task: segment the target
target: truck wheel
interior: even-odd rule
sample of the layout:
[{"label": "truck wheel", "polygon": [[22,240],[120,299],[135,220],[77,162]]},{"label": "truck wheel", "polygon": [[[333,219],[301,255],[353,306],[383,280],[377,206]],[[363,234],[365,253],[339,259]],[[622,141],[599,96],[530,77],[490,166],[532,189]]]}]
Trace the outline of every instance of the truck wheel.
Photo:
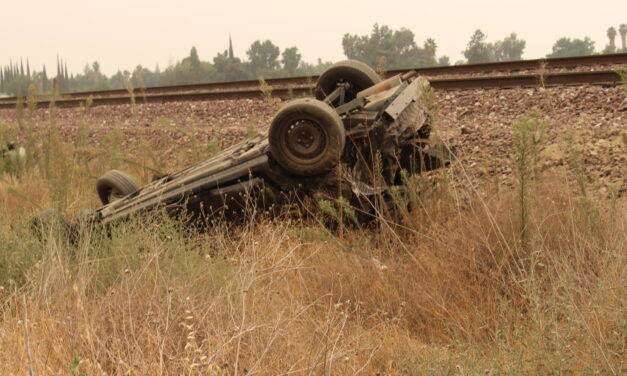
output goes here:
[{"label": "truck wheel", "polygon": [[139,188],[138,184],[130,177],[121,171],[115,170],[109,170],[106,174],[99,178],[96,184],[96,189],[101,201],[104,206],[114,201],[116,201],[138,190]]},{"label": "truck wheel", "polygon": [[[345,95],[345,103],[356,98],[356,94],[360,91],[365,89],[381,81],[379,75],[370,67],[364,63],[356,60],[346,60],[335,63],[324,71],[319,77],[316,83],[316,98],[322,100],[327,96],[333,92],[340,83],[349,83],[350,87]],[[337,107],[337,100],[330,105]]]},{"label": "truck wheel", "polygon": [[291,102],[278,111],[271,124],[269,132],[269,141],[270,153],[280,166],[290,173],[301,176],[310,176],[329,171],[339,162],[345,143],[345,130],[341,119],[331,107],[323,102],[311,99],[299,99]]}]

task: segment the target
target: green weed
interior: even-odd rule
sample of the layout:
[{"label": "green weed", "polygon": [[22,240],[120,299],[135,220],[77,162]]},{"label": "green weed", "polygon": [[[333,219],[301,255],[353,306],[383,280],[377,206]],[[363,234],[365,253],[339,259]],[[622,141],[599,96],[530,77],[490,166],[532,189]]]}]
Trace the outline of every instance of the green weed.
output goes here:
[{"label": "green weed", "polygon": [[518,198],[519,206],[519,227],[520,241],[524,248],[527,248],[529,244],[529,225],[531,190],[538,173],[540,153],[545,137],[547,127],[547,123],[539,111],[533,110],[518,120],[513,126],[513,147],[512,162],[517,181]]},{"label": "green weed", "polygon": [[209,155],[214,155],[220,152],[220,143],[218,139],[214,138],[212,138],[207,144],[207,149],[209,153]]},{"label": "green weed", "polygon": [[131,112],[133,116],[135,116],[137,112],[136,105],[135,92],[130,79],[126,74],[123,78],[123,83],[129,95],[131,103]]},{"label": "green weed", "polygon": [[268,104],[273,104],[274,100],[272,96],[272,87],[268,84],[267,83],[263,77],[259,77],[259,80],[260,90],[262,94],[262,97],[266,100]]}]

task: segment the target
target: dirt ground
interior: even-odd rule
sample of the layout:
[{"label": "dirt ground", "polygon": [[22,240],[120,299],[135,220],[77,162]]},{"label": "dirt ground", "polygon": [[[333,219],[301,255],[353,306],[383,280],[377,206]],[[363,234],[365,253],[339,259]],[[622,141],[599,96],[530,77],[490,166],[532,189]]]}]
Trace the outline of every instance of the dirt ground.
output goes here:
[{"label": "dirt ground", "polygon": [[[627,135],[627,98],[625,89],[621,87],[580,86],[572,87],[437,91],[437,110],[434,134],[449,145],[456,148],[459,160],[469,174],[479,181],[508,185],[512,183],[512,170],[509,161],[512,151],[512,125],[524,114],[536,107],[548,122],[541,164],[544,170],[564,167],[568,164],[566,135],[570,130],[582,152],[583,166],[590,185],[604,192],[612,187],[624,193],[627,189],[627,157],[625,139]],[[203,145],[215,139],[223,149],[243,139],[252,133],[267,130],[273,115],[281,104],[281,100],[244,99],[200,102],[174,102],[159,104],[136,104],[135,109],[130,105],[97,106],[88,109],[70,108],[56,108],[56,120],[65,139],[75,137],[81,121],[88,125],[89,143],[95,147],[111,129],[117,129],[123,136],[121,142],[126,153],[133,154],[140,142],[148,143],[155,150],[171,155],[186,149],[191,159],[194,139]],[[33,114],[35,133],[41,136],[50,122],[50,109],[39,109]],[[0,121],[6,124],[17,133],[17,112],[12,109],[0,109]],[[26,108],[23,121],[28,123],[31,114]]]},{"label": "dirt ground", "polygon": [[[337,227],[337,232],[325,227],[323,207],[308,219],[293,213],[274,218],[257,212],[240,226],[219,221],[202,233],[159,215],[133,218],[124,226],[114,226],[103,233],[84,226],[78,244],[72,246],[59,238],[54,226],[39,240],[28,221],[35,210],[58,206],[71,217],[79,209],[100,206],[93,188],[97,172],[113,166],[113,150],[140,163],[146,149],[166,159],[167,172],[185,166],[210,151],[210,145],[226,147],[266,128],[281,101],[251,100],[177,103],[96,107],[88,109],[57,109],[54,117],[45,109],[18,119],[15,110],[0,110],[0,142],[16,136],[22,143],[32,124],[35,142],[43,142],[55,123],[68,144],[54,143],[54,154],[69,148],[75,158],[52,158],[18,177],[4,172],[0,192],[0,358],[3,374],[100,374],[200,374],[213,375],[254,374],[462,374],[466,375],[625,374],[625,253],[626,193],[621,200],[608,199],[609,193],[625,187],[627,104],[623,88],[575,87],[547,89],[483,90],[438,92],[433,136],[456,148],[458,159],[450,170],[431,173],[417,183],[434,183],[411,202],[416,209],[403,213],[403,225],[396,227],[382,214],[379,228]],[[514,123],[534,107],[547,124],[545,144],[540,161],[547,179],[538,179],[535,191],[517,195],[512,163]],[[572,169],[568,169],[568,131],[578,140],[590,194],[603,196],[581,201]],[[89,148],[72,146],[79,129],[88,131]],[[143,174],[147,164],[124,163],[118,165]],[[91,149],[110,160],[78,158]],[[464,189],[437,189],[450,184]],[[528,210],[523,217],[521,200]]]}]

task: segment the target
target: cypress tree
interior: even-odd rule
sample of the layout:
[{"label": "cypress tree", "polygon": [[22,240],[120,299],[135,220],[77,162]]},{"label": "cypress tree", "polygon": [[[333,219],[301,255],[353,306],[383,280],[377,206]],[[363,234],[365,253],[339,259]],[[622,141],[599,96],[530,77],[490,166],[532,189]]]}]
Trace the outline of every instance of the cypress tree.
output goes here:
[{"label": "cypress tree", "polygon": [[42,92],[47,92],[48,88],[48,79],[45,64],[43,65],[42,76]]},{"label": "cypress tree", "polygon": [[64,77],[65,85],[64,90],[67,91],[65,92],[70,91],[70,78],[68,74],[67,64],[68,63],[64,62]]},{"label": "cypress tree", "polygon": [[3,91],[5,91],[8,83],[9,81],[9,75],[8,73],[9,71],[7,66],[4,67],[3,82]]},{"label": "cypress tree", "polygon": [[[61,79],[60,66],[60,61],[58,55],[57,57],[57,70],[56,74],[57,84],[57,88],[60,83]],[[53,86],[54,88],[54,85]]]},{"label": "cypress tree", "polygon": [[29,61],[27,57],[26,72],[27,75],[30,79],[31,75],[30,72]]},{"label": "cypress tree", "polygon": [[617,30],[613,27],[609,27],[607,31],[607,35],[609,39],[609,44],[606,49],[608,53],[613,53],[616,51],[615,38],[617,34]]},{"label": "cypress tree", "polygon": [[229,56],[228,54],[229,59],[233,59],[234,57],[233,47],[230,33],[229,36]]},{"label": "cypress tree", "polygon": [[200,64],[200,62],[196,47],[193,46],[190,51],[190,53],[189,60],[192,67],[198,67]]},{"label": "cypress tree", "polygon": [[64,92],[66,84],[65,80],[64,69],[64,63],[62,59],[59,59],[59,70],[58,81],[58,85],[57,87],[59,92]]},{"label": "cypress tree", "polygon": [[24,76],[24,71],[23,62],[22,58],[20,58],[20,76]]}]

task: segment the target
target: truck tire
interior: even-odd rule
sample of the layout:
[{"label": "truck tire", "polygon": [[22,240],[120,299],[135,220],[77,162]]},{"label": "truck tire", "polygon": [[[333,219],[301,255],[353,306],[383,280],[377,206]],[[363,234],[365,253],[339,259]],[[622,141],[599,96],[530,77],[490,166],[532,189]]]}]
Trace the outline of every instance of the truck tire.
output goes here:
[{"label": "truck tire", "polygon": [[323,102],[312,99],[299,99],[289,103],[277,112],[271,124],[269,132],[269,145],[271,155],[281,167],[291,174],[302,176],[312,176],[326,172],[336,166],[340,159],[345,143],[345,131],[342,121],[337,113],[328,105]]},{"label": "truck tire", "polygon": [[103,205],[106,205],[114,201],[116,201],[138,190],[139,188],[138,184],[130,177],[121,171],[115,170],[110,170],[97,180],[96,187],[97,192]]},{"label": "truck tire", "polygon": [[[350,88],[347,92],[345,98],[345,103],[356,98],[356,94],[360,91],[365,89],[381,81],[380,76],[370,67],[364,63],[356,60],[346,60],[335,63],[324,71],[319,77],[316,83],[316,91],[315,95],[317,99],[322,100],[334,91],[339,83],[346,82],[350,84]],[[332,103],[332,107],[337,107],[337,103]]]}]

